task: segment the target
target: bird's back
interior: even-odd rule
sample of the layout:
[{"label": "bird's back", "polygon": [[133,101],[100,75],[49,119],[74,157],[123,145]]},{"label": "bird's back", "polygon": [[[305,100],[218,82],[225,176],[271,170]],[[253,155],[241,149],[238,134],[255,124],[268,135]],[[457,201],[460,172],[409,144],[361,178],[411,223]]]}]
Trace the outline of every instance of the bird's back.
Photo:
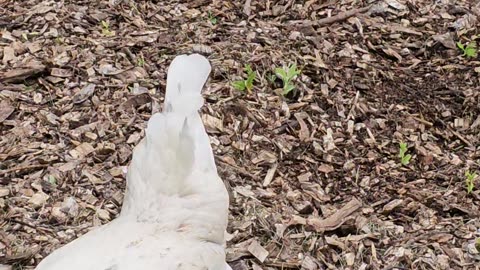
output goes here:
[{"label": "bird's back", "polygon": [[199,270],[225,270],[225,254],[222,246],[215,244],[191,238],[189,234],[164,229],[160,224],[134,222],[120,218],[108,224],[91,231],[75,241],[54,252],[42,262],[39,269],[52,270],[160,270],[178,270],[182,269]]},{"label": "bird's back", "polygon": [[200,92],[207,78],[211,68],[207,59],[199,55],[183,55],[175,58],[168,71],[166,96],[163,112],[153,115],[148,123],[145,138],[134,148],[132,160],[127,173],[127,187],[120,216],[109,224],[96,229],[77,239],[56,251],[42,261],[36,269],[41,270],[184,270],[225,270],[229,268],[225,261],[224,236],[227,225],[229,200],[227,191],[217,172],[209,139],[198,112],[204,101]]}]

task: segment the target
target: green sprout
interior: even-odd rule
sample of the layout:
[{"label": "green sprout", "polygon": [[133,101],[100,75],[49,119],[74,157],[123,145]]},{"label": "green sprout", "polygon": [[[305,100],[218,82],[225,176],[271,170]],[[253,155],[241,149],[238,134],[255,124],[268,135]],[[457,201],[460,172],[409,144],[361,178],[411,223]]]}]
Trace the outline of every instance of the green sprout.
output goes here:
[{"label": "green sprout", "polygon": [[468,169],[465,174],[466,178],[465,182],[466,182],[467,189],[467,193],[470,194],[473,190],[475,186],[475,182],[477,175],[475,172],[470,172]]},{"label": "green sprout", "polygon": [[406,154],[408,150],[407,145],[406,143],[401,142],[399,145],[399,156],[401,160],[401,164],[404,166],[408,165],[410,161],[411,157],[411,155],[410,154]]},{"label": "green sprout", "polygon": [[270,83],[274,84],[276,79],[277,78],[275,74],[269,74],[267,75],[267,79]]},{"label": "green sprout", "polygon": [[247,79],[235,81],[232,84],[234,88],[240,91],[244,91],[247,90],[248,94],[252,92],[254,80],[256,79],[256,72],[252,70],[251,66],[248,64],[246,64],[244,68],[244,72],[245,71],[247,75]]},{"label": "green sprout", "polygon": [[137,58],[137,66],[142,67],[145,65],[145,60],[142,54],[141,56]]},{"label": "green sprout", "polygon": [[50,175],[48,177],[48,182],[52,184],[52,185],[56,185],[57,183],[57,181],[55,177],[56,176]]},{"label": "green sprout", "polygon": [[475,58],[478,56],[477,43],[474,41],[472,41],[467,44],[464,44],[460,41],[456,43],[457,47],[463,52],[463,56],[466,56],[470,58]]},{"label": "green sprout", "polygon": [[55,39],[55,43],[58,45],[60,45],[64,44],[64,39],[61,37],[56,37]]},{"label": "green sprout", "polygon": [[106,36],[113,36],[114,34],[114,32],[110,30],[109,26],[110,26],[108,22],[102,20],[101,22],[102,30],[102,34]]},{"label": "green sprout", "polygon": [[295,87],[292,81],[296,78],[297,75],[301,74],[301,71],[297,69],[297,68],[296,64],[293,64],[288,67],[284,66],[283,68],[275,68],[275,75],[280,79],[283,81],[283,90],[282,95],[286,95],[296,88]]},{"label": "green sprout", "polygon": [[216,25],[218,21],[217,17],[212,14],[210,10],[208,13],[208,18],[209,22],[213,25]]}]

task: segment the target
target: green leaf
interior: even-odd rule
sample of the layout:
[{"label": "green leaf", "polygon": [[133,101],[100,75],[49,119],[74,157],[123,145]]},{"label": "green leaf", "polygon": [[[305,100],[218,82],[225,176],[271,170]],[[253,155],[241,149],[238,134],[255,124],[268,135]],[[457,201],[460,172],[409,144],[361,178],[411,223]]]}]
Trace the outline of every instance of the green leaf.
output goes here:
[{"label": "green leaf", "polygon": [[408,154],[404,156],[403,156],[401,160],[402,165],[404,165],[404,166],[409,164],[411,157],[411,156],[412,155]]},{"label": "green leaf", "polygon": [[295,89],[294,85],[290,83],[289,83],[284,86],[283,95],[287,95],[289,93],[293,90]]},{"label": "green leaf", "polygon": [[246,88],[246,84],[244,80],[240,80],[238,81],[234,81],[232,84],[235,89],[240,91],[244,91]]},{"label": "green leaf", "polygon": [[466,56],[470,58],[475,58],[478,56],[478,52],[477,45],[476,41],[470,41],[466,46],[460,42],[457,42],[456,44],[458,48],[462,50],[463,54],[463,56]]},{"label": "green leaf", "polygon": [[58,184],[56,183],[56,179],[53,175],[49,175],[48,178],[48,182],[54,185]]},{"label": "green leaf", "polygon": [[465,173],[465,176],[468,178],[466,179],[472,180],[477,176],[476,173],[473,173],[467,170]]},{"label": "green leaf", "polygon": [[465,180],[467,187],[467,193],[469,193],[470,194],[473,190],[475,186],[475,179],[477,176],[478,175],[474,172],[466,171],[465,176],[466,176],[466,180]]},{"label": "green leaf", "polygon": [[245,82],[245,85],[248,91],[251,91],[253,88],[253,83],[255,79],[255,74],[254,74],[250,76],[249,76]]},{"label": "green leaf", "polygon": [[402,141],[399,145],[399,157],[402,158],[403,158],[405,154],[407,151],[407,144],[403,142]]},{"label": "green leaf", "polygon": [[469,194],[473,191],[474,187],[474,181],[469,179],[468,178],[466,182],[467,188],[467,193]]},{"label": "green leaf", "polygon": [[467,47],[465,50],[465,53],[464,53],[467,57],[476,58],[478,55],[476,48]]},{"label": "green leaf", "polygon": [[145,59],[143,57],[139,57],[137,60],[137,65],[141,67],[143,67],[145,64]]},{"label": "green leaf", "polygon": [[244,69],[249,76],[251,73],[253,73],[253,71],[250,65],[248,64],[246,64],[244,68]]},{"label": "green leaf", "polygon": [[476,49],[477,48],[477,44],[476,41],[472,41],[468,43],[470,44],[467,45],[467,49],[470,48]]},{"label": "green leaf", "polygon": [[108,29],[109,27],[109,23],[105,21],[102,20],[101,23],[103,28]]},{"label": "green leaf", "polygon": [[282,68],[275,68],[275,75],[279,78],[285,82],[287,79],[287,75],[286,71]]},{"label": "green leaf", "polygon": [[283,68],[275,68],[275,75],[283,81],[283,90],[282,92],[284,96],[296,88],[292,82],[291,82],[295,77],[296,76],[300,74],[300,72],[297,68],[296,64],[293,64],[288,67],[284,66]]},{"label": "green leaf", "polygon": [[408,165],[412,156],[409,154],[406,155],[408,148],[407,143],[402,142],[400,143],[399,144],[399,152],[398,156],[399,156],[401,160],[400,160],[402,165]]},{"label": "green leaf", "polygon": [[216,23],[218,22],[216,17],[209,11],[208,14],[208,19],[212,25],[218,24]]},{"label": "green leaf", "polygon": [[272,75],[268,76],[268,80],[272,83],[274,83],[277,77],[275,74],[270,74]]},{"label": "green leaf", "polygon": [[467,183],[467,193],[469,194],[473,191],[474,187],[474,184],[472,183]]},{"label": "green leaf", "polygon": [[300,74],[300,72],[297,68],[296,64],[292,64],[288,70],[287,76],[289,79],[290,80],[294,78],[296,76]]}]

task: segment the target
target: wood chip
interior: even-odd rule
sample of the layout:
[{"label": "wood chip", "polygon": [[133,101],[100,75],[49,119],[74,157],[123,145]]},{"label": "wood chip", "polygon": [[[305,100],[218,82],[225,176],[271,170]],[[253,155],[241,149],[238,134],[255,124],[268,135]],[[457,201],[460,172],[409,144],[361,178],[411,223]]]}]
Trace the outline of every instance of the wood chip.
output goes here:
[{"label": "wood chip", "polygon": [[1,123],[5,120],[13,113],[15,109],[10,103],[5,100],[1,100],[0,103],[0,123]]},{"label": "wood chip", "polygon": [[269,252],[264,248],[255,240],[254,239],[250,245],[249,244],[248,250],[251,254],[261,262],[263,263],[268,256],[269,254]]},{"label": "wood chip", "polygon": [[81,144],[74,149],[69,152],[71,156],[77,159],[79,159],[85,157],[89,154],[93,152],[96,149],[89,143],[86,142]]},{"label": "wood chip", "polygon": [[268,170],[263,182],[263,186],[265,187],[269,185],[270,185],[271,181],[272,181],[278,166],[278,163],[274,163],[271,168]]},{"label": "wood chip", "polygon": [[344,223],[349,216],[362,207],[362,203],[358,199],[354,198],[343,207],[332,215],[325,219],[311,218],[307,218],[307,224],[313,226],[316,232],[321,232],[334,230]]},{"label": "wood chip", "polygon": [[36,193],[30,198],[28,202],[35,208],[39,208],[43,206],[49,198],[50,197],[46,194],[42,192],[37,192],[39,193]]}]

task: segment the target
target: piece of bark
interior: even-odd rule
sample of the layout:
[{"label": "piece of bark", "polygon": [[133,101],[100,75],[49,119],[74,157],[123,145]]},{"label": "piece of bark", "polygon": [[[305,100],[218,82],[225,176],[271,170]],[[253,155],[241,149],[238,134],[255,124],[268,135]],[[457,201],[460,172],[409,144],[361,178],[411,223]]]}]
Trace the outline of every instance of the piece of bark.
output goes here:
[{"label": "piece of bark", "polygon": [[361,208],[362,202],[355,198],[354,198],[339,210],[330,216],[325,219],[311,218],[307,219],[307,225],[311,226],[318,232],[322,232],[335,230],[339,227],[346,221],[348,217],[356,211]]}]

